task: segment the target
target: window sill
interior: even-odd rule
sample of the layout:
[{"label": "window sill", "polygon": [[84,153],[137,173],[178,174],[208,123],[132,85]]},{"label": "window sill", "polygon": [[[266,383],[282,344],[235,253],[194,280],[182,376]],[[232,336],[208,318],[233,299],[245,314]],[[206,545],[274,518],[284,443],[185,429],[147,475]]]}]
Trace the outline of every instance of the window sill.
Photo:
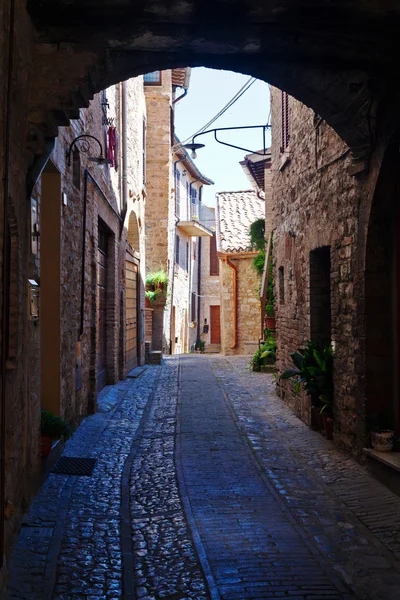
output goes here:
[{"label": "window sill", "polygon": [[279,171],[283,171],[290,162],[291,161],[290,152],[288,149],[281,154],[279,162]]}]

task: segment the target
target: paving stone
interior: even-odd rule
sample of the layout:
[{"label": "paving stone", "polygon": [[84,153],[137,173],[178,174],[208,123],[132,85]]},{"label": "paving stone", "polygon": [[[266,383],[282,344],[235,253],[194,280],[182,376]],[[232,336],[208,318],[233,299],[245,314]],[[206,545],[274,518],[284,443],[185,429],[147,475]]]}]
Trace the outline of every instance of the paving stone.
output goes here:
[{"label": "paving stone", "polygon": [[229,599],[351,600],[398,600],[400,585],[400,499],[370,477],[362,467],[336,450],[331,443],[302,424],[276,396],[271,375],[250,372],[247,358],[192,355],[164,360],[162,366],[150,366],[137,379],[128,379],[103,391],[98,399],[99,412],[85,420],[64,449],[64,456],[92,457],[98,460],[91,478],[50,474],[32,503],[9,564],[10,575],[6,598],[29,600],[41,598],[75,599],[134,598],[138,600]]}]

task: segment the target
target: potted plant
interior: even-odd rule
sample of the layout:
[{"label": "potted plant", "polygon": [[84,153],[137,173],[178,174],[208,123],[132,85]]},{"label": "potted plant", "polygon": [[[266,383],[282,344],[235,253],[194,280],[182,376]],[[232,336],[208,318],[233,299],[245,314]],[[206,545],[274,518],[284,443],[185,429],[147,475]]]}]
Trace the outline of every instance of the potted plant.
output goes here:
[{"label": "potted plant", "polygon": [[391,425],[392,424],[392,420],[389,415],[385,413],[381,413],[370,421],[370,434],[372,447],[379,452],[387,452],[391,451],[396,441],[396,437],[395,432]]},{"label": "potted plant", "polygon": [[306,341],[303,347],[290,354],[296,369],[288,369],[281,374],[280,379],[295,378],[295,392],[298,393],[303,383],[305,391],[310,396],[312,415],[314,419],[325,432],[327,439],[333,439],[333,353],[331,344],[323,348],[316,344],[310,341]]},{"label": "potted plant", "polygon": [[197,352],[204,353],[205,346],[205,342],[199,338],[196,340],[195,347],[195,351]]},{"label": "potted plant", "polygon": [[148,308],[150,308],[151,304],[153,304],[157,299],[159,294],[158,294],[156,290],[146,290],[145,293],[145,306]]},{"label": "potted plant", "polygon": [[70,437],[72,432],[70,426],[64,418],[54,415],[51,411],[41,410],[41,456],[44,457],[49,455],[54,441],[62,438],[67,439]]},{"label": "potted plant", "polygon": [[168,277],[166,273],[162,268],[157,271],[148,273],[145,280],[146,286],[150,289],[156,290],[156,289],[160,290],[164,290],[168,283]]},{"label": "potted plant", "polygon": [[145,304],[148,309],[152,306],[163,293],[168,284],[168,276],[162,268],[157,271],[148,273],[145,280],[146,285],[145,298]]},{"label": "potted plant", "polygon": [[269,371],[271,366],[275,364],[276,358],[276,341],[270,332],[268,334],[267,339],[259,349],[255,353],[250,363],[253,371]]}]

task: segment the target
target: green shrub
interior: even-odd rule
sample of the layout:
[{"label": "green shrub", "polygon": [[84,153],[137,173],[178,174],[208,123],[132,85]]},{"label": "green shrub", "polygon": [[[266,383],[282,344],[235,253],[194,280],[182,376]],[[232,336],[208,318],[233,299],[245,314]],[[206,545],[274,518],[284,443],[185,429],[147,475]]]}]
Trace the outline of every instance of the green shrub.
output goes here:
[{"label": "green shrub", "polygon": [[326,411],[331,411],[333,402],[333,352],[331,343],[327,347],[323,347],[311,341],[306,341],[303,347],[292,353],[290,355],[296,368],[288,369],[281,374],[280,379],[288,379],[293,378],[295,382],[294,388],[296,393],[298,393],[303,382],[306,393],[311,397],[312,406],[318,407],[321,412]]},{"label": "green shrub", "polygon": [[62,437],[67,440],[71,435],[72,431],[69,425],[66,420],[53,414],[49,411],[43,410],[41,412],[41,435],[47,436],[53,439],[59,439]]},{"label": "green shrub", "polygon": [[264,343],[255,353],[251,361],[251,366],[254,371],[258,371],[264,366],[270,365],[275,363],[276,359],[276,341],[270,333]]},{"label": "green shrub", "polygon": [[168,277],[166,273],[163,269],[153,272],[147,273],[145,281],[146,285],[156,287],[166,285],[168,284]]}]

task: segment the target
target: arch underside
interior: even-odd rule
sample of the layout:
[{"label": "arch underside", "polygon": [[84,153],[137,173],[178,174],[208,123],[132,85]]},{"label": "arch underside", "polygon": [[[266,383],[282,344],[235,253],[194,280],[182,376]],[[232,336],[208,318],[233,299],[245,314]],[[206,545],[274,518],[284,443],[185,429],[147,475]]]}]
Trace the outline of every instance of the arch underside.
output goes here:
[{"label": "arch underside", "polygon": [[369,4],[338,1],[333,8],[328,0],[313,4],[286,0],[278,2],[232,0],[222,1],[192,0],[173,2],[169,0],[147,0],[142,3],[110,0],[95,3],[91,0],[43,0],[39,2],[32,0],[29,9],[37,30],[36,77],[37,82],[31,98],[30,123],[37,136],[37,154],[41,153],[45,140],[56,135],[58,125],[67,125],[70,118],[77,118],[79,108],[87,105],[93,94],[116,82],[153,70],[186,66],[201,66],[238,71],[257,77],[283,89],[314,110],[330,124],[351,148],[354,162],[362,165],[369,159],[374,137],[376,105],[386,91],[386,82],[391,80],[399,45],[398,26],[400,22],[400,9],[393,9],[390,2],[372,0]]}]

